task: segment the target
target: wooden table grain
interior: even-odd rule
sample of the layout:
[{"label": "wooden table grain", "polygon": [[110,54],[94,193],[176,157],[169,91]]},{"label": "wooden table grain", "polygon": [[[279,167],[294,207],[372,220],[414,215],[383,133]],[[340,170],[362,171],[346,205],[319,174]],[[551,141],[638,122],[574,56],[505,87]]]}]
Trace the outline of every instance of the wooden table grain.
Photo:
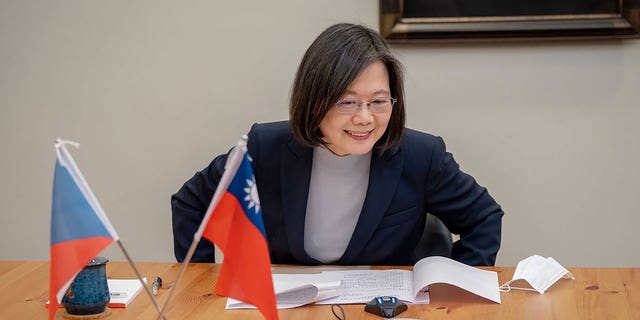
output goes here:
[{"label": "wooden table grain", "polygon": [[[543,295],[527,291],[513,291],[501,294],[502,304],[496,304],[445,284],[436,284],[431,287],[431,303],[427,305],[409,305],[409,309],[398,317],[435,320],[440,319],[564,319],[640,319],[640,268],[569,268],[576,280],[560,280]],[[46,319],[47,311],[44,304],[48,297],[49,265],[47,261],[0,261],[0,319]],[[254,310],[224,310],[226,298],[213,295],[219,264],[196,263],[188,266],[186,273],[177,288],[167,313],[167,319],[263,319],[260,313]],[[109,319],[156,319],[157,313],[146,293],[142,291],[126,309],[114,309]],[[279,310],[280,319],[335,319],[328,305],[312,305],[293,309]],[[161,276],[165,284],[169,284],[176,276],[181,265],[177,263],[138,262],[138,266],[145,277],[152,279],[156,276]],[[107,273],[109,278],[136,278],[127,262],[108,262]],[[383,319],[363,311],[363,305],[343,305],[347,319]],[[494,267],[486,269],[497,271],[501,285],[513,276],[514,267]],[[168,296],[168,289],[161,289],[157,298],[162,305]],[[57,319],[62,319],[63,309],[57,312]]]}]

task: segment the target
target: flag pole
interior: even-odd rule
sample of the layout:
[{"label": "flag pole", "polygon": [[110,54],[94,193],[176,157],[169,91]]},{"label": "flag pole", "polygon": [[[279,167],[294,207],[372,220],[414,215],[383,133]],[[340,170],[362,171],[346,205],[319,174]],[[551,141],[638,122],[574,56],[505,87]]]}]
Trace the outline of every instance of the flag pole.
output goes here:
[{"label": "flag pole", "polygon": [[[142,276],[138,269],[130,257],[120,239],[116,241],[121,250],[129,263],[133,269],[140,282],[151,299],[158,312],[161,313],[161,308],[148,286],[143,280]],[[161,315],[162,320],[163,319],[167,319],[165,317]]]},{"label": "flag pole", "polygon": [[169,292],[167,299],[160,311],[158,319],[164,319],[164,313],[173,295],[179,281],[183,275],[188,265],[191,260],[196,248],[202,237],[202,235],[207,224],[224,191],[227,189],[239,167],[242,157],[246,152],[247,141],[248,139],[247,135],[243,135],[242,138],[231,152],[225,165],[225,170],[222,176],[214,194],[212,200],[198,229],[194,235],[193,241],[183,262],[177,277]]}]

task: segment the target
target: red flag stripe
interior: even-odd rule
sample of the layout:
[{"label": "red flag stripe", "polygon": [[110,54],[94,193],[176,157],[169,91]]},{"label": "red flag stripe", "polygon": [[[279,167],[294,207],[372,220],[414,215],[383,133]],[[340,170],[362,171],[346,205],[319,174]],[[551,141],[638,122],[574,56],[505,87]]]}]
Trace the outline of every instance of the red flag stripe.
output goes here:
[{"label": "red flag stripe", "polygon": [[237,198],[226,192],[221,199],[204,231],[203,236],[217,245],[225,255],[216,286],[216,293],[249,303],[257,307],[266,319],[278,319],[276,304],[271,272],[271,267],[268,246],[266,240],[260,231],[247,216]]}]

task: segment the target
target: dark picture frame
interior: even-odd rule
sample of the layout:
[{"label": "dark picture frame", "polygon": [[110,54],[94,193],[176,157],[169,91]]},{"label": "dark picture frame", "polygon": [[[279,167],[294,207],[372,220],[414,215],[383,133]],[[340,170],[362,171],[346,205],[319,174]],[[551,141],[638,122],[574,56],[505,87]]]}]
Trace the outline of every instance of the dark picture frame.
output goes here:
[{"label": "dark picture frame", "polygon": [[508,0],[379,0],[380,20],[380,33],[388,42],[419,42],[461,40],[532,39],[636,38],[640,37],[640,0],[522,0],[518,1]]}]

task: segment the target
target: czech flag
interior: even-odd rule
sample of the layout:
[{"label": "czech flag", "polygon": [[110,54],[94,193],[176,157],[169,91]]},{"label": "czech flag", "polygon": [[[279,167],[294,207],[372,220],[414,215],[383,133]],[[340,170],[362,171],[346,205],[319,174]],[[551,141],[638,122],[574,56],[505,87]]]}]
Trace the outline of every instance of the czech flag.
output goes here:
[{"label": "czech flag", "polygon": [[52,201],[51,235],[50,254],[49,319],[53,319],[67,289],[77,274],[96,256],[111,243],[118,240],[118,236],[65,146],[65,142],[58,140],[55,146],[57,156],[54,177]]},{"label": "czech flag", "polygon": [[270,256],[262,216],[256,183],[249,157],[246,153],[246,145],[236,147],[229,161],[225,174],[233,174],[233,167],[238,168],[227,188],[223,185],[226,178],[222,178],[219,187],[226,188],[217,204],[213,204],[216,199],[215,195],[212,202],[214,207],[209,220],[202,220],[206,225],[202,234],[207,239],[217,245],[223,253],[224,257],[215,289],[216,294],[233,298],[256,306],[266,319],[271,320],[278,319],[272,276]]}]

